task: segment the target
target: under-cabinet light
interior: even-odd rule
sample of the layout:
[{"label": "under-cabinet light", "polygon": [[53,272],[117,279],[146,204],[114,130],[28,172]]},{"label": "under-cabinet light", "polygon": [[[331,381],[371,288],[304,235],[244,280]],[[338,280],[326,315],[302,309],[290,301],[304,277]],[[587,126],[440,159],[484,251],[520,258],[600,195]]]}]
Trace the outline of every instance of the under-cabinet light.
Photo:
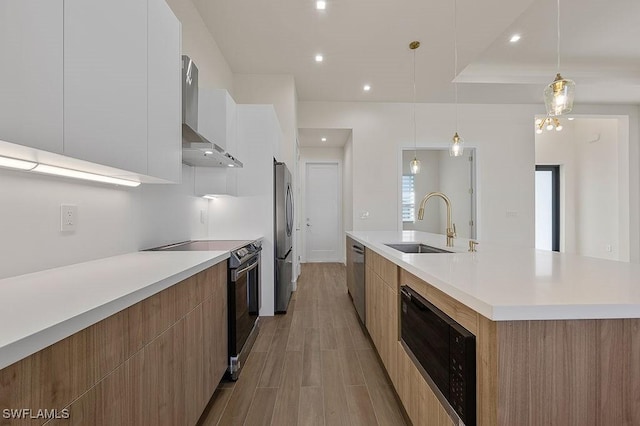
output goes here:
[{"label": "under-cabinet light", "polygon": [[231,198],[234,196],[227,194],[206,194],[208,195],[204,195],[201,197],[207,199],[212,200],[216,200],[226,198]]},{"label": "under-cabinet light", "polygon": [[67,177],[98,182],[132,187],[136,187],[140,185],[140,182],[117,178],[69,169],[53,166],[42,164],[38,164],[32,171],[45,174]]},{"label": "under-cabinet light", "polygon": [[141,182],[91,173],[38,163],[30,161],[0,156],[0,167],[36,172],[44,174],[60,176],[104,183],[133,187],[139,186]]},{"label": "under-cabinet light", "polygon": [[0,167],[22,170],[30,170],[34,169],[37,165],[37,163],[23,160],[0,156]]}]

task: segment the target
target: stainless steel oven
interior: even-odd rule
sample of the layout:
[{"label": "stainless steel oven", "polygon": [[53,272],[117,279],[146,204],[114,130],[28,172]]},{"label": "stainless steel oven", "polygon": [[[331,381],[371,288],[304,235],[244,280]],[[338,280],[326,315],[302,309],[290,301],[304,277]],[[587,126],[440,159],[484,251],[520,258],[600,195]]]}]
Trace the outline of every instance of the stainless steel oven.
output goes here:
[{"label": "stainless steel oven", "polygon": [[260,267],[261,241],[223,240],[203,240],[201,241],[188,241],[155,248],[150,250],[171,251],[230,251],[230,256],[228,262],[227,290],[228,331],[228,351],[229,361],[226,377],[232,380],[236,380],[259,332],[260,290]]},{"label": "stainless steel oven", "polygon": [[229,260],[228,301],[228,317],[229,329],[228,338],[229,360],[228,377],[232,380],[237,380],[238,376],[258,334],[259,328],[260,290],[260,255],[261,245],[255,242],[232,252]]}]

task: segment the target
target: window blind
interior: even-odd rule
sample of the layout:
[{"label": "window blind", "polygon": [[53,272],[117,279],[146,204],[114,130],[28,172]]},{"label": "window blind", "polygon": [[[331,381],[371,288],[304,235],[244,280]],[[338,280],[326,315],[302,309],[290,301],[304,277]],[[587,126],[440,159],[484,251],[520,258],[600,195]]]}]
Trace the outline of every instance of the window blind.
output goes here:
[{"label": "window blind", "polygon": [[403,222],[415,222],[415,200],[414,175],[402,175],[402,218]]}]

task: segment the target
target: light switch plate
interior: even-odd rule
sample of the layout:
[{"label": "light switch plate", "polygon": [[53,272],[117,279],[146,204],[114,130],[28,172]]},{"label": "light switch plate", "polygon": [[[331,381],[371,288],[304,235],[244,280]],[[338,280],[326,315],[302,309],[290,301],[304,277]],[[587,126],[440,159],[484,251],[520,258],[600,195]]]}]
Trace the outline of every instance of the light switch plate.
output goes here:
[{"label": "light switch plate", "polygon": [[78,209],[77,205],[62,204],[60,212],[61,226],[61,231],[66,232],[72,232],[76,230],[77,225],[77,221]]}]

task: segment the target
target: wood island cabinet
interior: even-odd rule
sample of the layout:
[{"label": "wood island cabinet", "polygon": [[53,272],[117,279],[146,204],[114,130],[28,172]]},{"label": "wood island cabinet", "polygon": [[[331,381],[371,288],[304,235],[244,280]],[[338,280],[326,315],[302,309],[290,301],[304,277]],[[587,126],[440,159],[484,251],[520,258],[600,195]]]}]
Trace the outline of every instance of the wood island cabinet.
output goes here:
[{"label": "wood island cabinet", "polygon": [[365,254],[365,289],[366,311],[366,327],[382,361],[393,383],[397,384],[396,363],[396,353],[399,336],[398,308],[399,304],[398,289],[398,267],[373,251],[366,249]]},{"label": "wood island cabinet", "polygon": [[409,286],[476,336],[476,372],[477,426],[592,425],[640,425],[640,319],[554,320],[492,321],[367,248],[366,261],[366,293],[367,329],[407,414],[414,425],[449,426],[454,424],[421,373],[420,368],[401,343],[399,328],[400,317],[398,291],[400,284]]},{"label": "wood island cabinet", "polygon": [[[227,262],[222,262],[105,319],[0,371],[0,408],[20,408],[68,410],[69,418],[50,420],[46,425],[195,425],[225,372],[227,361]],[[0,418],[0,424],[43,424],[46,420],[12,420]]]},{"label": "wood island cabinet", "polygon": [[[365,247],[366,328],[382,363],[388,374],[406,414],[413,425],[446,426],[457,424],[449,415],[451,408],[442,404],[427,381],[425,371],[401,340],[401,319],[400,286],[408,286],[475,336],[476,380],[476,426],[493,426],[579,425],[583,426],[640,425],[640,318],[491,320],[395,263],[392,256],[377,254],[375,244]],[[348,249],[354,240],[347,237]],[[351,277],[348,264],[347,277]]]}]

